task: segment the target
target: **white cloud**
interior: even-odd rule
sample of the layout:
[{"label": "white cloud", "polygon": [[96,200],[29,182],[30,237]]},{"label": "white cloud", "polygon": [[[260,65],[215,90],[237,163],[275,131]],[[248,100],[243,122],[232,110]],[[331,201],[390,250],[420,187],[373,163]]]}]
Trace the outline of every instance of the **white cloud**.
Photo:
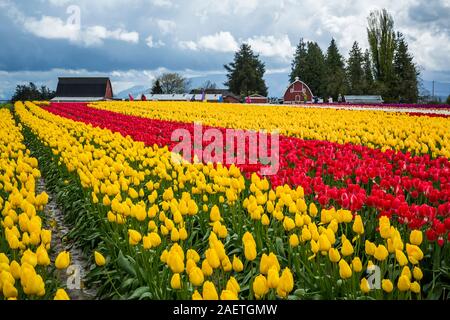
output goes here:
[{"label": "white cloud", "polygon": [[193,41],[179,41],[178,45],[181,49],[188,50],[197,51],[198,49],[198,45]]},{"label": "white cloud", "polygon": [[204,36],[199,39],[198,43],[198,47],[205,50],[209,50],[221,52],[233,52],[237,50],[239,46],[232,34],[229,32],[225,32],[221,31],[213,35]]},{"label": "white cloud", "polygon": [[277,38],[273,36],[259,36],[251,38],[246,41],[252,48],[255,51],[263,56],[270,57],[277,57],[287,61],[291,60],[295,51],[295,47],[292,45],[288,36],[284,34],[284,36]]},{"label": "white cloud", "polygon": [[174,4],[169,0],[153,0],[151,1],[153,5],[159,7],[170,8],[174,6]]},{"label": "white cloud", "polygon": [[167,34],[172,33],[175,31],[176,27],[177,26],[175,22],[171,20],[158,19],[157,18],[156,23],[162,34]]},{"label": "white cloud", "polygon": [[136,32],[129,32],[120,28],[113,30],[108,30],[106,27],[97,25],[85,28],[81,28],[76,25],[66,23],[60,19],[55,17],[44,16],[39,20],[32,18],[26,18],[23,25],[26,30],[36,36],[47,39],[66,39],[75,43],[80,43],[86,46],[98,45],[102,44],[104,40],[110,39],[132,43],[139,43],[139,34]]},{"label": "white cloud", "polygon": [[239,46],[237,42],[233,36],[230,32],[225,32],[221,31],[215,34],[203,36],[196,42],[192,41],[180,41],[178,44],[180,48],[195,51],[200,50],[222,52],[233,52],[238,50]]},{"label": "white cloud", "polygon": [[162,40],[154,41],[154,40],[152,35],[151,35],[146,38],[146,43],[148,47],[153,48],[160,48],[166,45],[165,44]]}]

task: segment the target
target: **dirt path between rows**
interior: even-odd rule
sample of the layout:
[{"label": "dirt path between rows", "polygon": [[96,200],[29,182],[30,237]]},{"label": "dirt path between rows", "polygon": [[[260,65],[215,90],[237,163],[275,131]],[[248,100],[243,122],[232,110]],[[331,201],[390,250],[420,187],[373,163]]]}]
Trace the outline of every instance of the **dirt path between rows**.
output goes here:
[{"label": "dirt path between rows", "polygon": [[44,177],[37,182],[37,191],[40,193],[46,191],[49,196],[49,200],[45,210],[46,216],[48,220],[48,226],[52,231],[52,244],[53,252],[51,258],[52,262],[56,259],[56,255],[60,252],[66,250],[70,252],[71,260],[71,265],[67,270],[57,271],[59,278],[63,284],[67,284],[67,288],[66,291],[72,300],[93,300],[96,295],[96,290],[85,288],[84,283],[85,277],[88,271],[89,265],[84,256],[80,248],[77,247],[76,244],[70,242],[64,237],[69,233],[69,228],[64,221],[64,214],[59,208],[53,195],[46,189]]}]

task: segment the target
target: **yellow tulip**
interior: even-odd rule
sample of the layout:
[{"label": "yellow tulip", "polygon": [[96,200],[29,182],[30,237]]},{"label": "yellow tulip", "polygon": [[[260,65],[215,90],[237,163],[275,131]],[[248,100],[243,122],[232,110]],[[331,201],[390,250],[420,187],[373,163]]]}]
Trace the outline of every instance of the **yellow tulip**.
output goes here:
[{"label": "yellow tulip", "polygon": [[358,216],[355,216],[354,223],[352,229],[354,232],[360,235],[364,234],[364,227],[361,216],[360,215],[356,215]]},{"label": "yellow tulip", "polygon": [[205,277],[206,276],[211,276],[213,273],[213,269],[209,264],[207,260],[205,259],[202,263],[202,271]]},{"label": "yellow tulip", "polygon": [[181,278],[179,273],[176,273],[172,276],[171,281],[171,285],[172,289],[177,290],[181,289]]},{"label": "yellow tulip", "polygon": [[334,248],[330,248],[328,254],[330,261],[336,263],[340,261],[341,257],[338,250]]},{"label": "yellow tulip", "polygon": [[214,205],[211,210],[210,215],[210,220],[213,222],[220,221],[221,219],[221,217],[219,209],[217,205]]},{"label": "yellow tulip", "polygon": [[410,235],[410,243],[417,246],[420,246],[423,240],[423,233],[419,230],[413,230]]},{"label": "yellow tulip", "polygon": [[342,258],[339,262],[339,273],[341,278],[343,279],[347,279],[351,277],[352,275],[352,271],[350,267],[347,262],[343,259]]},{"label": "yellow tulip", "polygon": [[106,264],[106,260],[104,256],[99,252],[95,251],[94,253],[94,257],[96,265],[100,267],[104,266]]},{"label": "yellow tulip", "polygon": [[383,279],[382,282],[382,289],[387,293],[391,293],[393,290],[393,283],[388,279]]},{"label": "yellow tulip", "polygon": [[3,296],[8,299],[11,298],[17,298],[18,294],[18,290],[14,287],[14,285],[9,282],[4,282],[3,285]]},{"label": "yellow tulip", "polygon": [[233,269],[236,272],[242,272],[242,271],[244,267],[242,261],[235,255],[234,255],[232,263]]},{"label": "yellow tulip", "polygon": [[202,285],[204,281],[204,275],[201,269],[197,267],[194,267],[189,273],[189,280],[194,286],[198,287]]},{"label": "yellow tulip", "polygon": [[419,263],[419,261],[423,259],[424,255],[421,249],[416,245],[414,245],[406,244],[406,251],[410,262],[415,265]]},{"label": "yellow tulip", "polygon": [[235,278],[231,276],[227,283],[226,287],[226,291],[227,290],[234,292],[237,296],[241,290],[239,284]]},{"label": "yellow tulip", "polygon": [[294,285],[294,281],[292,273],[290,269],[286,267],[283,271],[279,280],[279,283],[277,289],[277,294],[283,298],[287,296],[293,289]]},{"label": "yellow tulip", "polygon": [[415,280],[419,281],[423,278],[423,274],[421,269],[418,267],[414,267],[413,272],[414,273],[412,273]]},{"label": "yellow tulip", "polygon": [[415,281],[416,282],[411,283],[410,288],[411,292],[418,294],[421,292],[421,288],[419,283]]},{"label": "yellow tulip", "polygon": [[196,289],[192,296],[192,300],[195,301],[203,300],[202,296],[200,294]]},{"label": "yellow tulip", "polygon": [[203,285],[203,299],[211,301],[212,300],[218,300],[219,298],[218,294],[215,287],[213,283],[209,281],[206,281]]},{"label": "yellow tulip", "polygon": [[366,278],[362,278],[360,284],[360,288],[362,292],[366,294],[370,292],[370,288],[368,280]]},{"label": "yellow tulip", "polygon": [[68,268],[70,264],[70,253],[66,251],[62,251],[64,252],[59,253],[55,261],[55,264],[56,268],[61,270],[64,269]]},{"label": "yellow tulip", "polygon": [[64,289],[58,289],[55,295],[54,300],[62,301],[66,301],[70,300],[70,298],[67,293]]},{"label": "yellow tulip", "polygon": [[299,243],[299,239],[297,235],[295,234],[294,234],[290,236],[289,242],[290,246],[294,248],[297,247],[298,247]]},{"label": "yellow tulip", "polygon": [[400,250],[396,250],[395,253],[396,259],[400,266],[404,267],[407,263],[408,265],[408,260],[404,253]]},{"label": "yellow tulip", "polygon": [[355,257],[352,261],[352,267],[354,272],[361,272],[363,267],[362,264],[362,263],[359,257]]},{"label": "yellow tulip", "polygon": [[386,260],[387,256],[388,258],[389,253],[385,246],[383,245],[379,245],[375,250],[374,256],[376,260],[382,261]]},{"label": "yellow tulip", "polygon": [[129,231],[128,229],[129,240],[129,244],[133,246],[139,244],[142,238],[142,236],[138,231],[130,229]]},{"label": "yellow tulip", "polygon": [[397,286],[400,291],[404,292],[409,290],[411,285],[409,278],[405,275],[401,275],[398,281],[398,282]]},{"label": "yellow tulip", "polygon": [[278,287],[279,281],[280,279],[278,270],[275,269],[277,268],[270,268],[268,272],[267,280],[267,284],[269,288],[273,289]]},{"label": "yellow tulip", "polygon": [[352,255],[354,253],[354,249],[350,241],[346,239],[345,240],[343,243],[341,250],[342,255],[345,257]]},{"label": "yellow tulip", "polygon": [[239,300],[235,292],[227,290],[223,290],[220,296],[220,300],[227,301]]},{"label": "yellow tulip", "polygon": [[259,299],[263,298],[269,291],[269,286],[268,288],[267,280],[264,275],[260,275],[256,277],[253,282],[253,292],[256,298]]},{"label": "yellow tulip", "polygon": [[331,244],[328,237],[324,234],[321,234],[319,237],[319,250],[323,252],[327,252],[330,250],[331,246]]},{"label": "yellow tulip", "polygon": [[220,260],[216,250],[214,249],[208,249],[205,254],[209,265],[214,269],[216,269],[220,267]]}]

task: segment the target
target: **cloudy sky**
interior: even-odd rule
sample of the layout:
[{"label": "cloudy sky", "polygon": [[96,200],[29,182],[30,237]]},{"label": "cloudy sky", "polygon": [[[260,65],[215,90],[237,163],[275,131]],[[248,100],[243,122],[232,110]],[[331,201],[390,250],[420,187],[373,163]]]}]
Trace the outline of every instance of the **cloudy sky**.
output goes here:
[{"label": "cloudy sky", "polygon": [[17,83],[31,81],[55,87],[57,76],[80,75],[106,75],[112,77],[114,89],[118,92],[136,85],[150,86],[155,76],[167,70],[180,72],[189,77],[209,77],[220,80],[224,73],[223,64],[230,62],[234,52],[242,42],[248,42],[260,55],[267,67],[271,95],[280,95],[282,88],[287,85],[287,78],[293,53],[300,37],[318,42],[325,51],[332,36],[336,39],[342,53],[346,56],[354,40],[359,41],[362,47],[367,47],[366,31],[367,17],[371,10],[387,8],[394,17],[397,30],[405,34],[418,64],[422,67],[422,79],[450,82],[450,0],[338,0],[122,0],[0,0],[0,98],[8,97]]}]

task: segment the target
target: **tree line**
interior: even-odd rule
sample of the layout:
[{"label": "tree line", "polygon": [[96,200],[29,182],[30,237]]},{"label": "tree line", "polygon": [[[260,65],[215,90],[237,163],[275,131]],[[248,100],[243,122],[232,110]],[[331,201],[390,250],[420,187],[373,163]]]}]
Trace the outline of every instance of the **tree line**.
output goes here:
[{"label": "tree line", "polygon": [[[394,102],[413,103],[417,102],[419,95],[419,70],[409,49],[405,37],[394,29],[394,21],[391,15],[384,9],[380,11],[373,11],[368,18],[367,32],[369,49],[363,50],[359,43],[355,41],[346,60],[340,52],[335,39],[332,39],[325,54],[316,42],[300,40],[295,52],[291,67],[290,79],[291,83],[298,77],[308,85],[316,96],[326,98],[331,97],[336,100],[342,95],[381,95],[386,102]],[[267,87],[264,81],[265,65],[253,51],[248,44],[242,44],[239,51],[235,55],[233,62],[224,66],[227,72],[228,81],[225,83],[233,93],[243,96],[255,93],[267,96]]]}]

